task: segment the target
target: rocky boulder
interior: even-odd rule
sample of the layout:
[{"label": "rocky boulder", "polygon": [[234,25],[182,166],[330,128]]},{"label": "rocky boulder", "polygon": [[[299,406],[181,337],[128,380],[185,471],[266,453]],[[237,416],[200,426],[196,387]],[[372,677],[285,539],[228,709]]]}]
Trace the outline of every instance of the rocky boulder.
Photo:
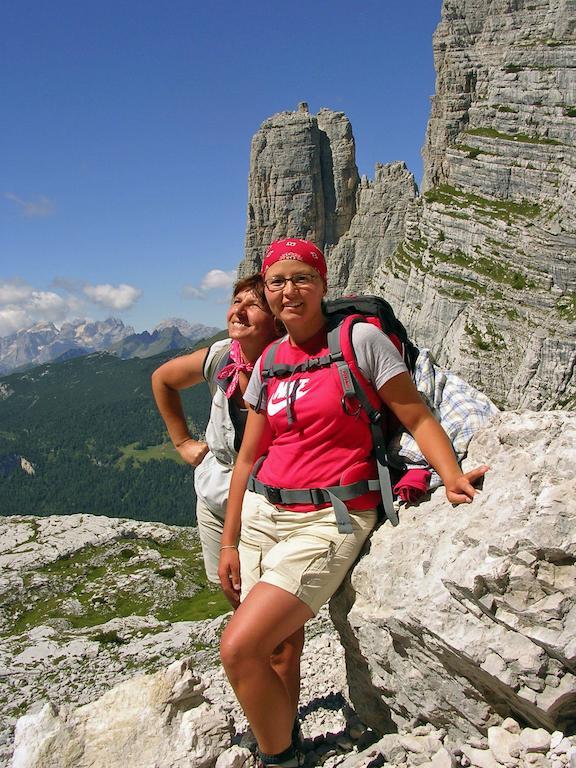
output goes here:
[{"label": "rocky boulder", "polygon": [[229,743],[231,736],[231,724],[223,711],[209,703],[202,694],[208,685],[192,673],[188,660],[176,662],[157,674],[133,679],[117,686],[96,701],[76,709],[62,707],[59,711],[48,702],[39,712],[21,717],[16,728],[13,768],[124,768],[137,765],[141,768],[155,768],[159,765],[192,765],[196,768],[210,768]]},{"label": "rocky boulder", "polygon": [[[306,626],[300,713],[308,766],[358,768],[396,766],[573,768],[576,761],[576,414],[557,412],[501,413],[471,440],[467,465],[486,461],[491,467],[482,491],[470,506],[451,508],[440,489],[420,505],[400,509],[401,524],[395,529],[386,524],[373,534],[369,548],[330,605],[334,626],[323,611]],[[60,620],[0,639],[0,702],[5,710],[16,707],[21,715],[16,730],[12,768],[172,768],[179,765],[255,768],[244,741],[246,723],[218,661],[218,639],[227,617],[195,622],[161,622],[153,616],[130,616],[75,630]],[[40,564],[74,548],[80,522],[89,529],[88,540],[102,545],[115,538],[128,521],[111,521],[105,530],[94,519],[78,517],[74,520],[19,518],[4,521],[5,561],[18,573],[30,565],[24,556],[31,537],[30,525],[38,526],[35,551]],[[136,542],[152,537],[174,543],[175,532],[164,526],[130,522]],[[0,763],[10,744],[0,741]],[[35,592],[37,580],[22,586]]]},{"label": "rocky boulder", "polygon": [[486,462],[491,466],[482,491],[470,506],[452,508],[440,490],[419,506],[402,509],[399,527],[382,526],[371,538],[369,553],[358,563],[347,586],[332,600],[331,613],[345,646],[351,699],[364,721],[381,732],[426,722],[446,731],[453,740],[483,735],[510,715],[536,729],[574,733],[576,726],[576,436],[576,413],[501,413],[471,441],[467,466]]}]

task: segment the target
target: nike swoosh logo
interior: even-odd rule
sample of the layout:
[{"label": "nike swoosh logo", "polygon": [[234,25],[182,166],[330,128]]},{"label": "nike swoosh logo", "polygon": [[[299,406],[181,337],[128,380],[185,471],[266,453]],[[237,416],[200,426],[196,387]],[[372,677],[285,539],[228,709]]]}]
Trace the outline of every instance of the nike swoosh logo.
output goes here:
[{"label": "nike swoosh logo", "polygon": [[[295,384],[295,382],[281,382],[278,388],[271,399],[269,401],[267,407],[267,412],[270,416],[274,416],[287,407],[287,401],[288,395]],[[301,383],[296,392],[295,401],[307,394],[310,390],[305,388],[309,380],[308,378],[304,379],[300,379]],[[288,385],[292,385],[289,390]]]}]

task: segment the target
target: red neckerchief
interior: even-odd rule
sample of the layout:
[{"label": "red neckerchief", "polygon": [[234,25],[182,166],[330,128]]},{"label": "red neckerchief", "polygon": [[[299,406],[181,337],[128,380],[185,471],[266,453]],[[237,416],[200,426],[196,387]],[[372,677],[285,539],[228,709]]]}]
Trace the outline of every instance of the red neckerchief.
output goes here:
[{"label": "red neckerchief", "polygon": [[251,363],[244,360],[241,348],[238,341],[234,340],[231,345],[229,355],[232,362],[221,369],[217,376],[220,381],[231,377],[231,380],[227,387],[225,394],[228,399],[233,395],[239,383],[239,376],[242,371],[248,375],[252,372],[255,363]]}]

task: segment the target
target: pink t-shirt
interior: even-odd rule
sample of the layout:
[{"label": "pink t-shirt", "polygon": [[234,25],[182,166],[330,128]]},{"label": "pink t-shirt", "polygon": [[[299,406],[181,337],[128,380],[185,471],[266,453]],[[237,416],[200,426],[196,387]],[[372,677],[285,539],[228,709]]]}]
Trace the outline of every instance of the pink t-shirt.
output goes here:
[{"label": "pink t-shirt", "polygon": [[[272,434],[268,453],[257,474],[259,480],[268,485],[289,489],[318,488],[334,485],[346,485],[362,479],[373,479],[377,477],[375,462],[372,456],[372,439],[366,414],[362,410],[357,414],[345,413],[342,406],[342,389],[335,366],[327,366],[310,372],[296,373],[289,377],[268,379],[268,392],[266,412]],[[276,361],[293,365],[304,361],[308,358],[328,354],[326,331],[322,330],[300,347],[292,345],[287,338],[281,342],[276,352]],[[380,500],[380,492],[372,492],[347,502],[348,509],[363,509],[374,508]],[[285,506],[296,511],[308,511],[329,505],[298,504]],[[297,390],[292,400],[293,423],[288,424],[287,399],[295,386]],[[247,388],[246,400],[256,406],[255,394],[257,386]],[[393,375],[406,369],[398,353]],[[262,361],[255,368],[261,373]],[[378,331],[379,336],[388,340]]]}]

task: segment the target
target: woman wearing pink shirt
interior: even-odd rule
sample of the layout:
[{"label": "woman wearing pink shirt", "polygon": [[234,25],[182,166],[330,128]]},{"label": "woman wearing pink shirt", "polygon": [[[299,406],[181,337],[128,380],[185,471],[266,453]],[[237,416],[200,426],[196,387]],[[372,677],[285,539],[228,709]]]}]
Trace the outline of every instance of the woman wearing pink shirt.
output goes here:
[{"label": "woman wearing pink shirt", "polygon": [[[250,408],[243,442],[233,474],[221,547],[219,572],[222,588],[236,610],[221,639],[221,659],[258,743],[260,764],[295,768],[303,763],[298,748],[297,712],[300,683],[300,660],[304,637],[304,625],[335,592],[375,524],[379,493],[368,492],[346,503],[352,533],[340,533],[331,503],[316,498],[295,504],[274,503],[275,488],[321,488],[376,478],[370,431],[363,414],[346,413],[341,406],[342,391],[330,368],[295,372],[288,378],[268,380],[267,404],[259,410],[262,360],[256,365],[244,397]],[[360,371],[382,402],[414,436],[423,454],[441,476],[449,502],[470,503],[476,492],[472,484],[487,471],[486,465],[464,474],[457,463],[450,441],[421,399],[399,353],[386,335],[366,322],[353,327],[352,342]],[[265,255],[262,268],[266,297],[274,316],[283,322],[288,332],[276,351],[275,361],[293,366],[328,353],[326,322],[321,305],[327,289],[325,257],[313,243],[295,238],[274,242]],[[255,488],[266,488],[268,497],[246,489],[255,464]]]}]

